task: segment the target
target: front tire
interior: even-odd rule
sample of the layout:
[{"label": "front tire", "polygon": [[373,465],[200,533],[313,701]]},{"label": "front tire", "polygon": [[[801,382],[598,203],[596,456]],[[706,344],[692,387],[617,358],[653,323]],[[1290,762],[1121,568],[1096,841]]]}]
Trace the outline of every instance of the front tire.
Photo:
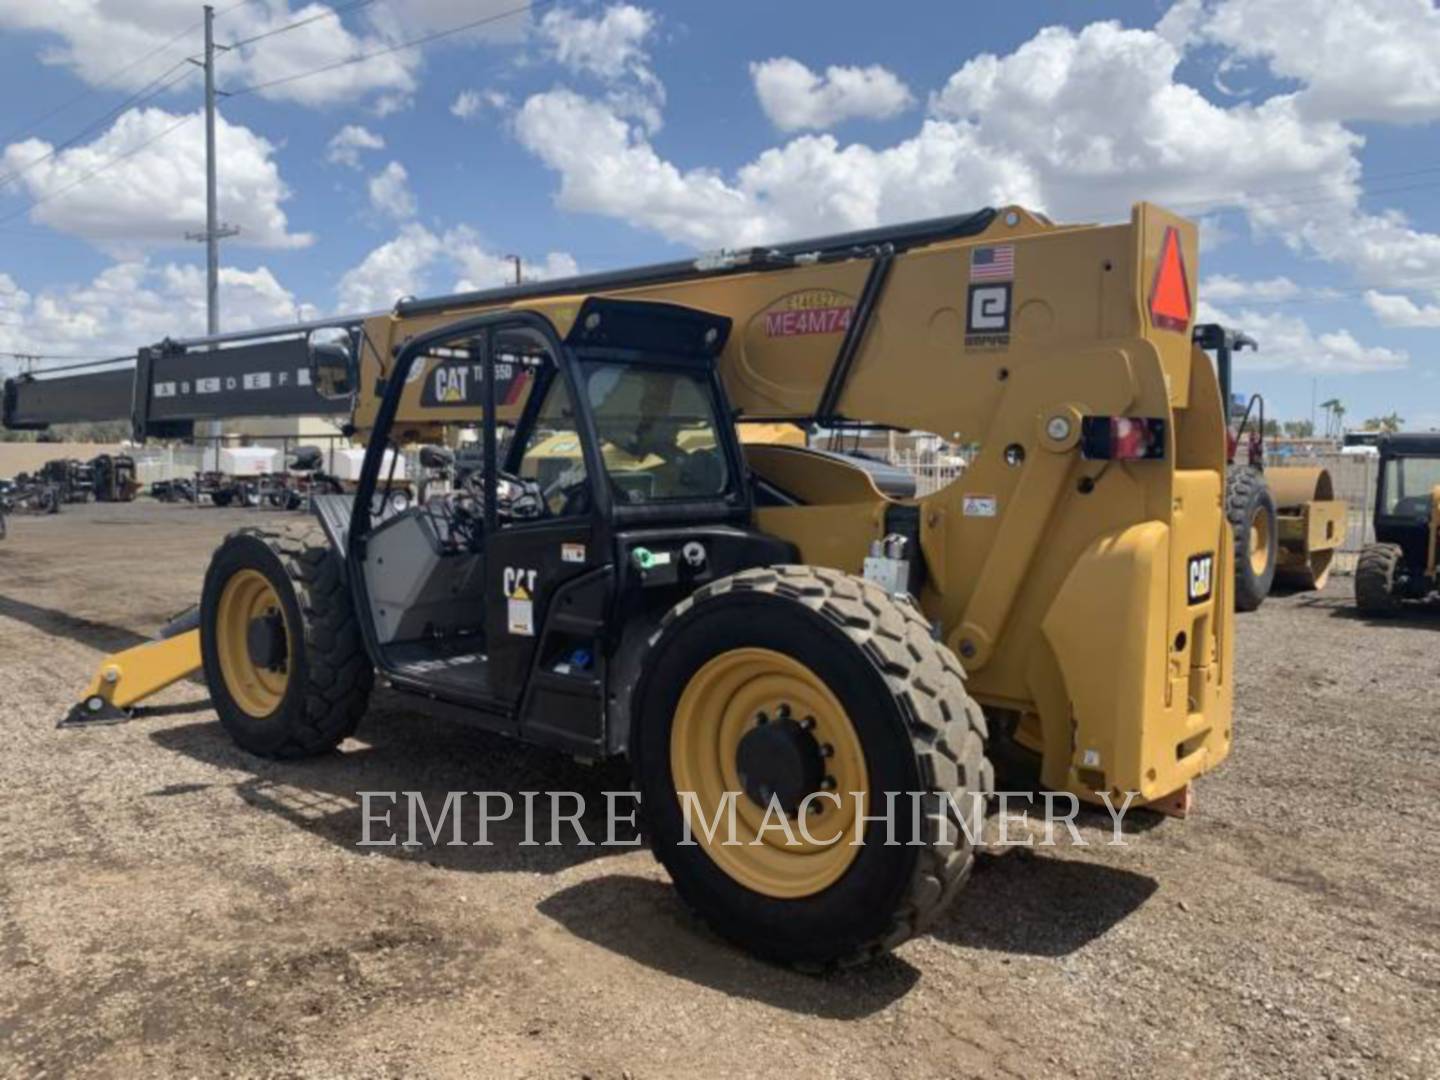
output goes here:
[{"label": "front tire", "polygon": [[[684,901],[722,936],[761,957],[811,970],[865,961],[926,930],[946,908],[974,866],[972,844],[952,819],[943,825],[936,817],[943,796],[967,816],[993,788],[983,713],[965,692],[961,667],[915,607],[854,576],[823,568],[786,566],[745,571],[707,585],[672,610],[661,625],[639,686],[631,749],[649,840]],[[863,845],[853,846],[855,801],[823,802],[805,818],[816,840],[842,835],[839,844],[790,844],[775,824],[756,840],[756,824],[773,798],[799,834],[798,795],[852,786],[866,795],[868,816],[885,812],[884,792],[921,793],[923,810],[916,822],[909,797],[897,797],[892,845],[883,819],[862,823]],[[723,845],[725,822],[712,843],[696,819],[687,844],[680,790],[694,791],[698,812],[714,822],[727,792],[735,792],[738,845]],[[787,763],[763,778],[768,761]]]},{"label": "front tire", "polygon": [[1359,558],[1355,578],[1355,592],[1357,607],[1363,613],[1375,616],[1387,616],[1397,614],[1402,604],[1396,592],[1396,584],[1403,558],[1403,551],[1397,544],[1375,543],[1366,546]]},{"label": "front tire", "polygon": [[1227,514],[1233,530],[1235,549],[1235,609],[1245,613],[1258,609],[1270,593],[1275,576],[1278,556],[1278,535],[1275,503],[1263,474],[1252,467],[1231,465],[1226,482],[1226,498]]},{"label": "front tire", "polygon": [[366,709],[373,682],[373,668],[365,651],[338,557],[317,525],[281,530],[244,529],[229,535],[212,558],[204,583],[201,606],[201,650],[206,677],[220,721],[238,745],[258,756],[287,759],[323,754],[353,734]]}]

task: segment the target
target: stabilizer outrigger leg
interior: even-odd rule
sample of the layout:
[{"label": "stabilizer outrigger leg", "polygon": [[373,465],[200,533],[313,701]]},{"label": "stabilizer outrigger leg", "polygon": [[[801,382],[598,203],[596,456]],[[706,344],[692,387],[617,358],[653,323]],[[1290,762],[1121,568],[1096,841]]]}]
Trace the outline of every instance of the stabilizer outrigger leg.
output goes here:
[{"label": "stabilizer outrigger leg", "polygon": [[57,726],[70,727],[121,723],[131,718],[137,703],[202,668],[199,627],[199,610],[197,606],[177,617],[163,628],[158,639],[111,655],[104,659],[81,701],[72,708]]}]

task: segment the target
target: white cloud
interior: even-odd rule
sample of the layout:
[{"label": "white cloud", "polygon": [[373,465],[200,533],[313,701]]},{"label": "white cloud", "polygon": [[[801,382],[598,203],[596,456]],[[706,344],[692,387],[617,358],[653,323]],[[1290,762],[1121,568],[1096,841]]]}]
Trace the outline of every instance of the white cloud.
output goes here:
[{"label": "white cloud", "polygon": [[1400,370],[1410,365],[1407,351],[1361,344],[1348,330],[1315,332],[1301,316],[1285,312],[1263,311],[1248,308],[1232,311],[1218,309],[1201,296],[1197,320],[1242,328],[1260,343],[1257,351],[1246,350],[1236,355],[1237,369],[1257,371],[1280,370],[1311,374],[1348,374]]},{"label": "white cloud", "polygon": [[585,17],[563,8],[550,11],[539,23],[538,32],[550,57],[573,73],[595,78],[606,86],[605,101],[610,112],[619,117],[637,120],[651,136],[660,130],[666,96],[664,86],[652,70],[645,44],[656,28],[656,18],[651,12],[630,4],[614,4],[596,18]]},{"label": "white cloud", "polygon": [[467,89],[460,93],[450,107],[451,114],[462,120],[467,120],[478,114],[487,107],[498,112],[506,110],[511,106],[510,98],[506,93],[493,89],[481,91]]},{"label": "white cloud", "polygon": [[[444,238],[445,254],[454,263],[459,275],[452,287],[457,293],[511,284],[514,280],[514,264],[510,256],[493,253],[484,247],[476,233],[467,226],[460,226],[448,231]],[[521,258],[521,270],[524,281],[536,281],[578,274],[577,263],[571,254],[551,251],[539,263]]]},{"label": "white cloud", "polygon": [[[0,350],[43,354],[126,355],[167,336],[180,337],[204,334],[206,326],[205,274],[201,265],[137,261],[112,264],[86,283],[23,290],[9,275],[0,274],[0,291],[14,294],[0,297]],[[220,270],[220,295],[223,324],[225,330],[243,330],[314,318],[316,309],[299,302],[264,265],[249,270],[226,266]]]},{"label": "white cloud", "polygon": [[1263,60],[1274,75],[1304,84],[1296,99],[1303,114],[1311,118],[1418,123],[1440,119],[1440,10],[1429,0],[1223,0],[1205,9],[1195,0],[1186,0],[1174,22],[1188,21],[1192,36],[1221,44],[1241,57]]},{"label": "white cloud", "polygon": [[[1165,33],[1098,21],[1083,28],[1047,27],[1006,55],[982,54],[967,60],[930,99],[929,114],[915,134],[891,146],[843,145],[830,136],[804,135],[763,152],[730,174],[704,167],[683,169],[662,157],[648,139],[653,126],[635,127],[611,101],[561,88],[532,96],[517,112],[516,133],[521,142],[560,175],[558,202],[567,209],[610,215],[691,245],[754,243],[1009,202],[1022,203],[1064,221],[1126,217],[1131,203],[1145,198],[1190,214],[1239,209],[1256,235],[1279,238],[1297,252],[1346,266],[1364,283],[1395,288],[1419,277],[1440,280],[1440,236],[1415,227],[1396,211],[1362,211],[1361,136],[1337,120],[1311,115],[1293,92],[1221,105],[1175,79],[1188,31],[1184,12],[1161,23]],[[1206,11],[1194,2],[1186,7],[1198,26]]]},{"label": "white cloud", "polygon": [[855,67],[830,66],[822,77],[800,62],[787,56],[750,64],[750,69],[756,93],[766,115],[779,130],[787,132],[808,129],[824,130],[850,118],[884,119],[895,115],[913,103],[913,97],[907,86],[893,73],[881,66]]},{"label": "white cloud", "polygon": [[1234,300],[1263,301],[1275,301],[1295,298],[1301,295],[1301,288],[1288,278],[1280,276],[1266,280],[1244,280],[1229,275],[1217,274],[1202,279],[1199,286],[1199,294],[1209,301],[1221,303]]},{"label": "white cloud", "polygon": [[[411,47],[379,55],[381,51],[430,31],[445,30],[491,16],[504,16],[462,35],[446,38],[447,45],[463,41],[516,42],[530,28],[529,11],[516,12],[514,0],[394,0],[365,6],[358,15],[345,14],[346,4],[268,0],[224,9],[216,24],[217,41],[222,45],[266,34],[328,12],[339,12],[224,54],[216,70],[223,90],[281,80],[365,55],[364,60],[261,90],[263,97],[317,107],[358,100],[372,94],[387,95],[391,104],[405,101],[416,91],[423,50]],[[31,0],[0,0],[0,29],[32,31],[50,35],[52,42],[40,54],[44,62],[63,66],[90,85],[126,91],[139,89],[170,65],[201,48],[200,30],[180,39],[153,60],[116,74],[116,57],[141,57],[197,20],[198,6],[179,0],[66,0],[44,4]]]},{"label": "white cloud", "polygon": [[1199,286],[1199,294],[1209,301],[1221,303],[1232,301],[1271,304],[1303,299],[1310,300],[1338,299],[1341,294],[1332,288],[1302,286],[1282,275],[1266,279],[1244,279],[1224,274],[1215,274],[1203,278]]},{"label": "white cloud", "polygon": [[368,183],[368,193],[371,207],[378,212],[398,220],[404,220],[415,216],[418,210],[417,201],[409,187],[407,170],[398,161],[390,161],[382,171],[371,177]]},{"label": "white cloud", "polygon": [[359,168],[359,158],[362,151],[385,149],[384,138],[362,126],[350,124],[343,127],[332,137],[327,145],[327,160],[332,163],[345,165],[351,168]]},{"label": "white cloud", "polygon": [[425,293],[430,264],[440,252],[441,240],[421,224],[412,223],[405,226],[395,238],[371,251],[362,262],[345,273],[340,280],[338,290],[341,310],[359,312],[389,308],[401,297]]},{"label": "white cloud", "polygon": [[[206,217],[204,140],[198,137],[199,119],[163,138],[159,135],[182,118],[157,108],[124,112],[110,129],[88,144],[78,145],[42,161],[53,148],[41,140],[31,139],[5,147],[2,160],[7,173],[25,170],[18,182],[37,205],[30,211],[30,220],[81,237],[107,250],[133,250],[146,246],[176,246],[184,243],[186,231],[203,229]],[[282,203],[290,196],[273,158],[275,147],[265,139],[220,117],[217,124],[217,152],[224,165],[219,174],[219,211],[223,222],[241,227],[240,237],[229,242],[274,248],[292,248],[310,244],[310,235],[290,232]],[[144,146],[127,159],[119,157]]]},{"label": "white cloud", "polygon": [[1368,290],[1365,294],[1366,304],[1381,323],[1387,327],[1404,328],[1440,328],[1440,303],[1419,303],[1407,296],[1383,293],[1376,290]]},{"label": "white cloud", "polygon": [[481,107],[481,99],[479,94],[472,90],[465,90],[459,94],[450,107],[451,114],[461,119],[468,119],[478,113]]},{"label": "white cloud", "polygon": [[588,73],[607,80],[619,80],[622,76],[639,71],[648,72],[648,56],[644,47],[645,40],[655,28],[655,17],[651,12],[630,4],[616,4],[607,8],[600,18],[583,17],[563,8],[550,11],[540,21],[538,30],[554,58],[573,71]]},{"label": "white cloud", "polygon": [[415,99],[411,93],[396,92],[382,94],[376,98],[370,110],[377,119],[383,119],[395,114],[406,111],[414,107]]},{"label": "white cloud", "polygon": [[[341,311],[364,311],[388,308],[402,296],[426,295],[438,289],[459,292],[502,286],[513,282],[514,266],[509,256],[485,248],[478,234],[468,226],[453,227],[440,236],[416,222],[405,225],[393,239],[375,249],[343,276],[338,289]],[[522,274],[527,281],[574,275],[578,267],[572,255],[553,251],[540,260],[522,259]]]},{"label": "white cloud", "polygon": [[531,96],[519,110],[515,122],[518,139],[562,177],[558,203],[566,209],[607,214],[699,248],[755,244],[822,232],[985,205],[1011,194],[1038,199],[1018,160],[980,148],[965,127],[928,122],[917,137],[880,152],[856,143],[842,148],[832,136],[804,136],[761,155],[730,180],[710,169],[682,170],[659,156],[642,131],[629,125],[607,105],[562,89]]}]

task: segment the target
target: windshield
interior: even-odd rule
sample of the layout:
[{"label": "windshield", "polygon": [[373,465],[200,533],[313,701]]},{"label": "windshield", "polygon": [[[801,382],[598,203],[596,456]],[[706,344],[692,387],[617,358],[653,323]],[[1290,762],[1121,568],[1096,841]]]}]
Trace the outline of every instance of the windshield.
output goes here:
[{"label": "windshield", "polygon": [[714,498],[730,489],[729,469],[716,433],[716,410],[709,383],[700,373],[594,361],[585,363],[585,390],[596,427],[609,480],[620,502],[634,504],[668,500]]},{"label": "windshield", "polygon": [[1391,458],[1385,465],[1384,490],[1384,513],[1390,516],[1412,517],[1428,522],[1431,511],[1431,493],[1440,483],[1440,458]]}]

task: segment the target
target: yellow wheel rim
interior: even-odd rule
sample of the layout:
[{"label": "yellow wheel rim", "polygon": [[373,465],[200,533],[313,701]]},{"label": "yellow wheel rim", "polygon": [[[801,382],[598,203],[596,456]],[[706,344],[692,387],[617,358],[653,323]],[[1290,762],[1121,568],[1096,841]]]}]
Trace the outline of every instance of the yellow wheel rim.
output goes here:
[{"label": "yellow wheel rim", "polygon": [[[247,714],[256,718],[266,718],[279,707],[287,688],[293,653],[290,643],[292,636],[279,595],[269,580],[257,570],[245,568],[226,581],[217,606],[215,626],[217,653],[227,689],[235,703]],[[250,654],[247,638],[252,620],[278,616],[284,625],[286,637],[286,659],[278,671],[254,663]]]},{"label": "yellow wheel rim", "polygon": [[[687,793],[694,793],[690,806],[691,836],[729,877],[755,892],[778,898],[800,898],[818,893],[839,879],[860,852],[855,840],[857,814],[867,812],[868,772],[858,734],[839,700],[813,671],[793,658],[768,649],[748,647],[727,651],[710,660],[690,679],[677,706],[670,743],[672,777],[684,811]],[[737,764],[742,739],[760,725],[777,721],[798,724],[814,741],[822,762],[823,779],[809,810],[786,818],[790,836],[781,828],[778,811],[767,815],[767,806],[747,795]],[[727,800],[733,801],[734,832],[730,833]],[[711,838],[705,828],[718,821]]]},{"label": "yellow wheel rim", "polygon": [[1255,576],[1262,576],[1268,567],[1269,557],[1270,526],[1268,518],[1262,509],[1257,512],[1251,521],[1249,533],[1249,555],[1252,571]]}]

